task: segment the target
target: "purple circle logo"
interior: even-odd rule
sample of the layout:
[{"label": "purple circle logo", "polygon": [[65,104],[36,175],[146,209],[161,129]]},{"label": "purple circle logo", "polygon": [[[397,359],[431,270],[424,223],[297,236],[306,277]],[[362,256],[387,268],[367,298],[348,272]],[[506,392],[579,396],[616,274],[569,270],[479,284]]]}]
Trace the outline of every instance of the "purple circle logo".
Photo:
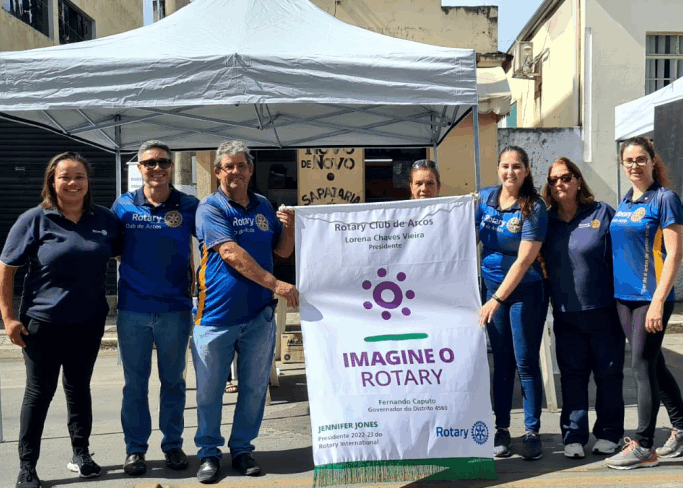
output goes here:
[{"label": "purple circle logo", "polygon": [[[372,309],[375,304],[384,309],[381,314],[383,319],[388,320],[392,317],[390,310],[398,309],[401,305],[404,299],[413,299],[415,296],[415,292],[411,290],[407,290],[404,294],[399,284],[392,281],[382,281],[372,289],[372,296],[374,303],[366,300],[363,304],[364,308],[368,310]],[[387,274],[387,270],[381,267],[377,272],[378,278],[385,278]],[[373,286],[370,280],[365,280],[362,284],[363,289],[370,290]],[[400,271],[396,276],[396,281],[403,282],[406,278],[406,274]],[[409,316],[411,312],[410,308],[404,307],[400,309],[403,316]]]}]

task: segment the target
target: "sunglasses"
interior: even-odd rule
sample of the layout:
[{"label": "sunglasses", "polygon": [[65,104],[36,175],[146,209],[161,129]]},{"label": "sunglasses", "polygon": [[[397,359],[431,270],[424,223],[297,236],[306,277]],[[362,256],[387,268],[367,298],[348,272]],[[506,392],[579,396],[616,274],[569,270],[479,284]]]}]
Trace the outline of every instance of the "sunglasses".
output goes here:
[{"label": "sunglasses", "polygon": [[434,161],[426,159],[421,159],[423,160],[418,160],[413,163],[412,168],[415,169],[419,168],[423,166],[426,166],[430,168],[435,169],[436,168],[436,164]]},{"label": "sunglasses", "polygon": [[158,165],[162,169],[169,169],[172,164],[172,160],[165,158],[161,158],[157,159],[150,159],[138,162],[143,166],[148,169],[154,169]]},{"label": "sunglasses", "polygon": [[564,183],[569,183],[572,179],[575,176],[571,173],[567,173],[557,177],[549,177],[548,176],[547,181],[550,186],[554,186],[558,181],[560,181]]}]

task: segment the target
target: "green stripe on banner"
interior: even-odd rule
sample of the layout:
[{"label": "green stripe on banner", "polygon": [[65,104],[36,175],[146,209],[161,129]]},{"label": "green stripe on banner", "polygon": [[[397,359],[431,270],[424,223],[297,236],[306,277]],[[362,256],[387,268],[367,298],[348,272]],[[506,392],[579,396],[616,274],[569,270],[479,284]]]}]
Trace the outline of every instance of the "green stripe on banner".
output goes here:
[{"label": "green stripe on banner", "polygon": [[359,483],[371,483],[424,480],[437,481],[467,479],[497,479],[494,461],[490,458],[446,458],[438,459],[367,461],[348,462],[324,465],[315,467],[314,480],[314,487],[319,487]]},{"label": "green stripe on banner", "polygon": [[378,342],[389,341],[408,340],[423,339],[428,338],[428,335],[424,333],[412,333],[410,334],[398,334],[386,335],[372,336],[364,338],[364,342]]}]

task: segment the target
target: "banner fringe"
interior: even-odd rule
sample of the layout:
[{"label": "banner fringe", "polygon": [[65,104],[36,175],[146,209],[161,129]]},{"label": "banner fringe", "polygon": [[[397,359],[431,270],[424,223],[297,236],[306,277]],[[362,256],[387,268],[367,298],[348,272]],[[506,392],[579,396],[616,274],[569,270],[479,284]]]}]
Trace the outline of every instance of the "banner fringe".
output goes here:
[{"label": "banner fringe", "polygon": [[423,480],[432,480],[436,481],[466,479],[497,479],[494,461],[489,458],[447,458],[441,459],[362,461],[340,463],[317,466],[314,472],[314,488],[329,486],[362,483],[397,482]]}]

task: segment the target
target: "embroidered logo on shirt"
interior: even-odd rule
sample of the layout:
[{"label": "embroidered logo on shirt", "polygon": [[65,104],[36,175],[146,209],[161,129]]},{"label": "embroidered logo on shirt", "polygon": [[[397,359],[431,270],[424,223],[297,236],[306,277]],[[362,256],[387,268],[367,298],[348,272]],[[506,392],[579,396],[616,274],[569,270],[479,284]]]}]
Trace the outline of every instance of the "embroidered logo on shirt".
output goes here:
[{"label": "embroidered logo on shirt", "polygon": [[507,226],[508,231],[512,233],[517,233],[521,232],[522,228],[522,220],[516,217],[513,217],[508,221]]},{"label": "embroidered logo on shirt", "polygon": [[106,230],[94,230],[93,228],[92,232],[102,234],[104,236],[108,235]]},{"label": "embroidered logo on shirt", "polygon": [[182,224],[183,220],[182,214],[179,212],[174,210],[167,213],[164,218],[164,221],[167,226],[173,228],[177,228]]},{"label": "embroidered logo on shirt", "polygon": [[639,222],[645,216],[646,212],[645,208],[641,207],[634,211],[629,219],[633,222]]},{"label": "embroidered logo on shirt", "polygon": [[264,232],[269,230],[269,223],[265,216],[262,214],[257,214],[255,217],[255,221],[258,228]]},{"label": "embroidered logo on shirt", "polygon": [[601,224],[600,225],[600,221],[597,219],[593,219],[590,224],[593,229],[599,229]]}]

